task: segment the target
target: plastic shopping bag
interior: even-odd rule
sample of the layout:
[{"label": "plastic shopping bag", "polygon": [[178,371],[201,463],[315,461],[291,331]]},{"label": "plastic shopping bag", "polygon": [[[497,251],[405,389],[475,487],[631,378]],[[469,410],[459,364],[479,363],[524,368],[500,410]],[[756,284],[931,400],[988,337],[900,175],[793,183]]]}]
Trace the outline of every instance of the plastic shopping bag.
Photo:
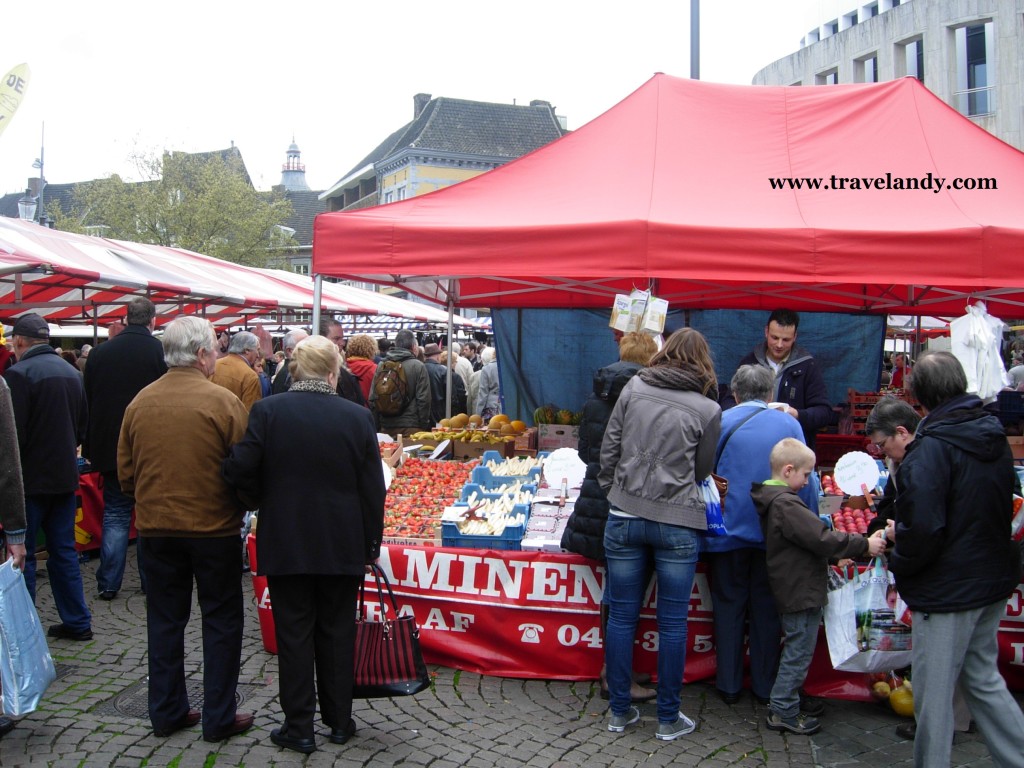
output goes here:
[{"label": "plastic shopping bag", "polygon": [[2,690],[2,712],[9,716],[22,716],[35,710],[45,692],[56,677],[55,669],[37,613],[25,584],[23,573],[13,565],[13,560],[9,559],[0,568],[0,686]]},{"label": "plastic shopping bag", "polygon": [[875,558],[869,567],[829,593],[824,613],[825,630],[832,665],[837,670],[856,672],[876,672],[902,668],[910,665],[912,657],[910,628],[896,620],[895,607],[898,598],[893,578],[880,558]]},{"label": "plastic shopping bag", "polygon": [[728,532],[724,521],[722,497],[724,494],[720,493],[720,482],[727,490],[727,481],[712,474],[698,484],[698,489],[705,506],[707,528],[706,535],[713,537],[727,536]]}]

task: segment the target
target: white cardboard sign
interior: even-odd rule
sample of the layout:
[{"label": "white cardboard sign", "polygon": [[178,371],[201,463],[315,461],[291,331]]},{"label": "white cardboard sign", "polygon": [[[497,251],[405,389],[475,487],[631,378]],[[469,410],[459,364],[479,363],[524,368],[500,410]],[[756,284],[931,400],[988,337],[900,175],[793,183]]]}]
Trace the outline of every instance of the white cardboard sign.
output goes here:
[{"label": "white cardboard sign", "polygon": [[862,486],[866,485],[869,491],[875,488],[879,481],[880,475],[876,460],[864,451],[852,451],[842,456],[836,463],[833,477],[836,484],[844,493],[851,495],[863,495],[864,492]]}]

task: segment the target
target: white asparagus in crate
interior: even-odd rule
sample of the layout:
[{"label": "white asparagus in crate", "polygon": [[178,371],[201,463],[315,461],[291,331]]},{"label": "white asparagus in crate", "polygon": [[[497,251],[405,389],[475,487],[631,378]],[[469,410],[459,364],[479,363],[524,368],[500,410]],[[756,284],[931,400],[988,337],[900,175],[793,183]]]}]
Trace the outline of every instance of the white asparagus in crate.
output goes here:
[{"label": "white asparagus in crate", "polygon": [[503,514],[511,512],[514,506],[520,504],[528,505],[532,503],[533,497],[532,492],[520,489],[504,495],[497,499],[482,498],[476,491],[471,492],[465,502],[480,515],[495,514]]},{"label": "white asparagus in crate", "polygon": [[544,460],[533,457],[517,457],[515,458],[507,459],[501,462],[488,461],[485,466],[496,476],[523,476],[528,474],[532,469],[540,467]]}]

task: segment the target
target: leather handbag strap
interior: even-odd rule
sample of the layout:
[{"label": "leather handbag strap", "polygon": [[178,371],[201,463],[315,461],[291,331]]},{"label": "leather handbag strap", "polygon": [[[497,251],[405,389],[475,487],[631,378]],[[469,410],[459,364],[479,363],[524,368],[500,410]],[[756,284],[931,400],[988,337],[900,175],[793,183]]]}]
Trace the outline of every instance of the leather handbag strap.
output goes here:
[{"label": "leather handbag strap", "polygon": [[744,424],[751,419],[755,417],[765,409],[752,409],[753,412],[742,419],[727,432],[724,438],[720,440],[715,456],[714,469],[717,472],[719,461],[726,445],[736,431]]},{"label": "leather handbag strap", "polygon": [[[398,617],[398,606],[386,574],[380,566],[375,563],[370,565],[371,571],[375,578],[379,604],[382,618],[386,619],[387,613],[387,605],[384,594],[384,589],[386,589],[395,617]],[[365,578],[360,584],[358,615],[361,621],[367,616],[365,609]]]}]

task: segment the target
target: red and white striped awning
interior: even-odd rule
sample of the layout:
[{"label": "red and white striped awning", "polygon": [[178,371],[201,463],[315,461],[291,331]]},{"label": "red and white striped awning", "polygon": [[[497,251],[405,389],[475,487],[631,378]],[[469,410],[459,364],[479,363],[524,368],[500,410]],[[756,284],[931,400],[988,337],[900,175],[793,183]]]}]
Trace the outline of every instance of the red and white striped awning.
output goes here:
[{"label": "red and white striped awning", "polygon": [[[159,325],[182,313],[203,316],[220,326],[245,324],[260,317],[282,321],[309,317],[314,308],[312,279],[280,270],[265,270],[227,262],[183,249],[106,239],[48,229],[29,222],[0,216],[0,319],[7,321],[31,310],[56,323],[108,323],[124,316],[124,306],[133,296],[148,296],[156,305]],[[360,315],[405,318],[421,322],[447,323],[446,310],[339,284],[325,284],[321,312],[331,315]]]}]

